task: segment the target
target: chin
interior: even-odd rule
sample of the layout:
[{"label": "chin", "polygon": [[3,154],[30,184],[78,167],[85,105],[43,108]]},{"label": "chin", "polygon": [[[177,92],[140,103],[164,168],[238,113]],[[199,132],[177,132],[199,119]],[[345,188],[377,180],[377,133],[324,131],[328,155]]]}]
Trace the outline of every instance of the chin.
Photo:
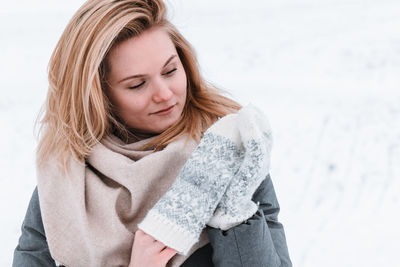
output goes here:
[{"label": "chin", "polygon": [[161,126],[157,132],[161,134],[161,133],[165,131],[169,128],[176,124],[178,122],[179,118],[177,119],[172,120],[172,122],[170,121],[164,125]]}]

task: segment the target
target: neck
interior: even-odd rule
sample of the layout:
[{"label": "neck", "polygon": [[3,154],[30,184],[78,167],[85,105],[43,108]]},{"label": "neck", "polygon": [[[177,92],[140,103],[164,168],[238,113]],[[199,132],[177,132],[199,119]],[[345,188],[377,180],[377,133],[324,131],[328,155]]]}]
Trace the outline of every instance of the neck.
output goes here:
[{"label": "neck", "polygon": [[126,129],[126,131],[123,131],[115,130],[113,134],[117,136],[119,138],[125,143],[128,144],[136,142],[149,138],[156,136],[159,133],[152,133],[144,132],[139,130],[133,129]]}]

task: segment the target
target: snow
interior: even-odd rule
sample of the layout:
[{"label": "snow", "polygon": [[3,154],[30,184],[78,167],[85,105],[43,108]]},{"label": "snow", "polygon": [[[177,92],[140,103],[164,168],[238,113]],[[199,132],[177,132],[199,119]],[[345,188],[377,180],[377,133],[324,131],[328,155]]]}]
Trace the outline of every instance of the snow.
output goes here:
[{"label": "snow", "polygon": [[[400,99],[400,2],[393,0],[297,0],[257,0],[246,2],[235,0],[204,1],[186,0],[168,0],[171,19],[196,49],[202,72],[209,81],[224,89],[243,104],[251,102],[262,108],[268,116],[274,132],[274,143],[271,174],[281,207],[280,221],[284,223],[290,254],[295,267],[362,266],[400,266],[396,254],[400,237]],[[33,126],[47,91],[46,69],[48,61],[59,37],[70,18],[83,2],[75,0],[65,1],[3,1],[0,13],[0,91],[0,122],[3,127],[0,140],[0,178],[1,243],[0,266],[11,266],[12,254],[20,233],[20,228],[36,179],[34,161],[36,143]]]}]

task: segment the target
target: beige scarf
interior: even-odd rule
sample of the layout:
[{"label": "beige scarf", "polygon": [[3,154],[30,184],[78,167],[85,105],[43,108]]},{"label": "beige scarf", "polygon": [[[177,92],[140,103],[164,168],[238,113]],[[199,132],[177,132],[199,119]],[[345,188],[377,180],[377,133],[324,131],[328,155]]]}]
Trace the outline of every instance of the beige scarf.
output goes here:
[{"label": "beige scarf", "polygon": [[[83,266],[128,266],[137,225],[170,187],[184,164],[197,145],[194,140],[187,141],[184,137],[170,144],[164,150],[156,152],[138,150],[141,146],[153,138],[150,138],[130,144],[125,144],[113,135],[103,139],[101,143],[95,146],[85,165],[74,161],[70,162],[70,174],[67,178],[55,167],[55,163],[50,162],[44,167],[38,170],[38,187],[41,212],[47,240],[52,257],[58,262],[68,267]],[[172,258],[167,266],[179,266],[196,250],[209,242],[204,229],[198,241],[186,256],[177,255]]]}]

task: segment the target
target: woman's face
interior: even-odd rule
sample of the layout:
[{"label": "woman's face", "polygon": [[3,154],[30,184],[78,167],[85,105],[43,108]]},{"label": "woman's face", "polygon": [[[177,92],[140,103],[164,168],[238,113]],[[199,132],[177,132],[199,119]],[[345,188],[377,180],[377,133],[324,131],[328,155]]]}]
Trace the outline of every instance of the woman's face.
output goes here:
[{"label": "woman's face", "polygon": [[127,40],[117,45],[110,51],[108,59],[110,68],[108,79],[109,88],[107,88],[106,93],[112,104],[120,119],[131,128],[139,132],[150,133],[160,133],[179,120],[185,104],[187,91],[187,83],[185,71],[178,55],[175,47],[167,33],[162,28],[156,28],[145,31],[138,36]]}]

